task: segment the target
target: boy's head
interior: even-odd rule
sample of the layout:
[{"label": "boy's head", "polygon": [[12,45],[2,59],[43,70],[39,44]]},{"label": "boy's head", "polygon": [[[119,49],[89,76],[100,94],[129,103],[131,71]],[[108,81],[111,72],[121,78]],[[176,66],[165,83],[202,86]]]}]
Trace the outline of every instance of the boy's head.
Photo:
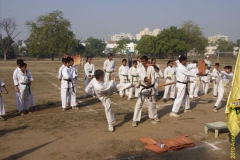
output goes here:
[{"label": "boy's head", "polygon": [[215,68],[219,68],[220,64],[219,63],[215,63]]},{"label": "boy's head", "polygon": [[18,59],[16,62],[18,67],[20,67],[20,63],[21,64],[25,62],[21,59]]},{"label": "boy's head", "polygon": [[144,67],[146,67],[148,63],[148,57],[146,56],[142,56],[141,58],[141,62]]},{"label": "boy's head", "polygon": [[141,61],[141,57],[139,56],[137,56],[137,61],[141,62],[139,61]]},{"label": "boy's head", "polygon": [[224,69],[226,73],[231,73],[232,71],[232,66],[225,66]]},{"label": "boy's head", "polygon": [[71,57],[67,57],[68,61],[69,59],[70,65],[71,67],[74,63],[74,59]]},{"label": "boy's head", "polygon": [[111,60],[112,60],[113,55],[110,53],[108,55],[108,59]]},{"label": "boy's head", "polygon": [[152,58],[152,63],[155,64],[156,64],[156,58]]},{"label": "boy's head", "polygon": [[122,60],[122,65],[125,66],[126,66],[127,62],[127,60],[125,59]]},{"label": "boy's head", "polygon": [[99,81],[104,81],[104,71],[100,70],[96,70],[94,73],[94,77]]},{"label": "boy's head", "polygon": [[24,71],[25,73],[27,66],[27,64],[25,63],[21,63],[20,65],[19,63],[19,67],[23,73]]},{"label": "boy's head", "polygon": [[86,60],[86,64],[87,62],[90,63],[91,63],[91,59],[92,60],[90,56],[87,56]]},{"label": "boy's head", "polygon": [[133,63],[133,67],[135,67],[136,69],[137,65],[137,60],[134,60]]},{"label": "boy's head", "polygon": [[187,61],[187,57],[183,55],[182,54],[179,58],[179,62],[183,65],[186,65]]},{"label": "boy's head", "polygon": [[173,60],[169,60],[167,64],[167,66],[168,66],[172,67],[173,65]]},{"label": "boy's head", "polygon": [[64,64],[64,60],[67,58],[62,58],[62,64]]},{"label": "boy's head", "polygon": [[67,67],[71,66],[70,65],[70,60],[67,58],[65,58],[64,61],[64,65]]}]

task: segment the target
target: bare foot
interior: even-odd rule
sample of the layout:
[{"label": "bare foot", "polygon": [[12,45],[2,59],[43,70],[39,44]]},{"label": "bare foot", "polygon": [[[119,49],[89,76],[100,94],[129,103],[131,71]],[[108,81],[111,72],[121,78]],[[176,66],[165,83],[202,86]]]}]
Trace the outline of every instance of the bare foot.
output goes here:
[{"label": "bare foot", "polygon": [[21,116],[25,116],[25,115],[22,111]]}]

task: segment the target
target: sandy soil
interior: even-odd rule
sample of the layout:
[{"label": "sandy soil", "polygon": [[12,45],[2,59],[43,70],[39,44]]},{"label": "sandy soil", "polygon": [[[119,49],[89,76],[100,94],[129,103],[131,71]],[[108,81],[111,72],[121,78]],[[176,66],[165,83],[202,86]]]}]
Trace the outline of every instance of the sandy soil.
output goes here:
[{"label": "sandy soil", "polygon": [[[115,93],[111,99],[114,111],[117,121],[115,125],[115,132],[109,132],[107,129],[107,124],[104,112],[101,102],[96,98],[91,97],[83,98],[84,78],[82,66],[78,68],[79,74],[77,94],[80,110],[67,109],[64,113],[61,109],[60,92],[60,83],[57,79],[57,75],[58,69],[61,65],[60,61],[26,61],[31,72],[34,78],[32,89],[38,111],[32,113],[25,116],[20,116],[16,110],[15,97],[15,93],[12,78],[13,71],[16,67],[15,62],[11,61],[8,62],[0,62],[0,75],[9,91],[8,95],[3,95],[5,106],[7,121],[0,121],[0,159],[22,159],[26,160],[39,159],[51,160],[56,159],[142,159],[162,159],[167,160],[174,159],[200,159],[230,159],[230,147],[228,131],[222,131],[218,139],[214,139],[214,133],[209,131],[210,139],[201,142],[194,140],[196,145],[194,148],[171,152],[158,155],[144,149],[144,145],[139,140],[140,137],[149,136],[158,141],[162,139],[173,138],[176,136],[186,134],[191,138],[193,134],[204,133],[204,123],[218,121],[225,121],[225,117],[224,113],[227,95],[223,100],[219,111],[215,114],[212,110],[216,98],[212,97],[212,84],[210,84],[209,95],[203,95],[198,99],[191,100],[192,113],[183,113],[183,110],[180,111],[181,117],[177,118],[168,117],[174,103],[170,100],[164,103],[162,97],[164,88],[159,89],[161,95],[157,97],[158,114],[161,121],[156,124],[151,123],[148,117],[146,104],[144,105],[141,122],[138,127],[132,127],[131,125],[136,98],[128,101],[126,97],[121,98]],[[240,138],[236,138],[236,159],[240,159]],[[105,59],[94,59],[95,68],[102,68],[102,64]],[[163,72],[167,60],[158,60]],[[221,65],[222,68],[225,64],[236,65],[234,60]],[[121,59],[115,59],[118,69]],[[48,102],[54,102],[50,106]],[[163,83],[163,79],[159,82]]]}]

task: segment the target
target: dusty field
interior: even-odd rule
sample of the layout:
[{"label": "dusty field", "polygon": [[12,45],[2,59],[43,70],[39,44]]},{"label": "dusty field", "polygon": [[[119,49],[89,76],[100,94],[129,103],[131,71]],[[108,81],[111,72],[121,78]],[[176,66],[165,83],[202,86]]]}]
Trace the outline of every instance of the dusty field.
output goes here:
[{"label": "dusty field", "polygon": [[[136,98],[128,101],[126,97],[121,98],[116,94],[111,98],[115,115],[117,120],[115,127],[115,132],[108,132],[106,118],[100,101],[96,98],[88,97],[83,99],[84,78],[83,71],[83,67],[78,68],[79,74],[77,94],[78,96],[80,110],[68,110],[64,112],[61,110],[60,93],[60,83],[57,79],[57,75],[58,69],[61,65],[60,61],[26,61],[30,70],[33,74],[34,80],[32,87],[38,111],[25,116],[19,116],[15,103],[15,93],[13,85],[12,76],[13,71],[16,67],[15,62],[11,61],[7,62],[0,62],[0,75],[9,91],[9,95],[3,95],[5,105],[7,121],[0,121],[0,159],[22,159],[26,160],[39,159],[51,160],[56,159],[135,159],[162,159],[166,160],[203,159],[230,159],[230,147],[228,131],[221,133],[218,139],[214,139],[214,132],[209,132],[210,139],[202,142],[195,141],[196,147],[189,149],[184,149],[179,151],[166,153],[159,155],[155,154],[144,149],[144,145],[139,140],[140,137],[149,136],[158,141],[162,139],[171,138],[180,135],[186,134],[190,137],[197,133],[204,133],[204,123],[218,121],[225,121],[225,117],[224,113],[227,95],[222,102],[221,108],[217,113],[211,112],[216,99],[212,95],[212,84],[210,84],[209,94],[203,96],[199,99],[195,99],[191,101],[192,113],[185,113],[181,110],[181,118],[173,118],[169,117],[172,107],[173,102],[169,101],[163,104],[162,97],[164,88],[160,89],[160,96],[157,97],[158,101],[157,104],[160,123],[154,124],[148,119],[147,112],[147,105],[144,106],[141,122],[138,127],[132,127],[131,125]],[[102,64],[105,59],[94,59],[95,68],[102,68]],[[237,155],[236,159],[240,159],[240,137],[236,141],[237,146],[236,151]],[[166,60],[158,60],[163,72],[166,65]],[[221,69],[225,64],[235,65],[235,61],[231,60],[221,64]],[[115,59],[118,69],[121,59]],[[53,105],[46,105],[52,101]]]}]

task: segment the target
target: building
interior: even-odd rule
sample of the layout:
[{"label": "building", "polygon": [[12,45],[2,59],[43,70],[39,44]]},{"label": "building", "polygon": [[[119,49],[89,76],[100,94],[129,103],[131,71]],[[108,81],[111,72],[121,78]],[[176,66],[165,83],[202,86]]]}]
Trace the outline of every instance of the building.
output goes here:
[{"label": "building", "polygon": [[[117,45],[115,41],[108,41],[107,40],[106,45],[104,52],[106,54],[108,54],[112,52],[113,48],[116,48],[117,46]],[[126,48],[124,49],[124,53],[122,54],[128,54],[135,53],[135,50],[136,44],[132,42],[126,44]],[[119,54],[121,54],[120,52]]]},{"label": "building", "polygon": [[160,29],[155,29],[151,32],[150,30],[149,32],[149,28],[145,28],[142,32],[141,30],[139,34],[136,34],[136,39],[139,40],[143,37],[141,36],[148,35],[155,36],[159,34],[160,33]]},{"label": "building", "polygon": [[218,48],[217,44],[216,46],[208,46],[206,47],[206,51],[205,55],[212,55],[216,54],[217,50],[217,46]]},{"label": "building", "polygon": [[228,41],[228,36],[217,34],[217,35],[209,37],[208,38],[208,42],[213,44],[217,43],[215,42],[219,40]]},{"label": "building", "polygon": [[122,33],[118,34],[115,34],[111,36],[110,36],[112,41],[118,41],[123,39],[127,39],[134,40],[136,39],[136,37],[129,33]]}]

